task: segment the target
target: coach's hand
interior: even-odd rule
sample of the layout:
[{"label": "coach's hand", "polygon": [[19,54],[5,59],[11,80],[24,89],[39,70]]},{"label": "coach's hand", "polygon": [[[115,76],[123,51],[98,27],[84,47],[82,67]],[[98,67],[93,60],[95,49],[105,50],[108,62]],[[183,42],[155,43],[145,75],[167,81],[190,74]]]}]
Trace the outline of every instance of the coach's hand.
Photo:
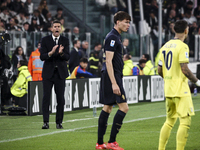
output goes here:
[{"label": "coach's hand", "polygon": [[64,46],[62,46],[62,43],[59,48],[59,54],[62,54],[63,52]]},{"label": "coach's hand", "polygon": [[50,58],[55,52],[58,46],[59,45],[55,45],[49,53],[48,54]]},{"label": "coach's hand", "polygon": [[117,95],[121,96],[121,92],[119,86],[115,83],[113,84],[112,85],[113,93]]}]

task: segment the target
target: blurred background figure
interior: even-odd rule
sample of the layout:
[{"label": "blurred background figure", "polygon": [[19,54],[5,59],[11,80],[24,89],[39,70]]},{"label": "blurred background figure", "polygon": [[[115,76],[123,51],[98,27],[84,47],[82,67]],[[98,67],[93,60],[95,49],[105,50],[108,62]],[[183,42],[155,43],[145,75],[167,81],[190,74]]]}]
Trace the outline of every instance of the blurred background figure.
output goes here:
[{"label": "blurred background figure", "polygon": [[153,65],[151,60],[149,54],[143,54],[142,57],[142,59],[146,60],[146,64],[144,68],[143,69],[144,75],[155,75],[155,70],[154,65]]},{"label": "blurred background figure", "polygon": [[39,50],[41,46],[41,45],[40,41],[37,46],[37,49],[31,53],[30,58],[29,56],[28,69],[32,77],[32,80],[35,81],[41,81],[42,79],[42,72],[43,64],[44,62],[40,60],[40,52]]},{"label": "blurred background figure", "polygon": [[79,40],[79,28],[78,27],[74,27],[73,30],[71,38],[72,41],[77,40]]},{"label": "blurred background figure", "polygon": [[142,59],[140,59],[139,61],[139,65],[138,63],[137,65],[133,67],[132,71],[132,75],[144,75],[143,68],[144,68],[146,64],[146,60]]},{"label": "blurred background figure", "polygon": [[20,60],[24,60],[24,61],[28,62],[25,55],[22,47],[20,46],[18,46],[15,50],[12,56],[11,63],[12,63],[13,75],[13,81],[15,81],[18,75],[18,70],[17,65]]},{"label": "blurred background figure", "polygon": [[79,50],[81,53],[81,58],[85,57],[88,58],[88,55],[87,50],[89,46],[89,43],[87,41],[83,41],[80,49]]},{"label": "blurred background figure", "polygon": [[122,42],[123,46],[123,55],[128,54],[129,54],[130,50],[128,47],[129,43],[129,39],[125,38],[124,40],[123,38],[123,44]]},{"label": "blurred background figure", "polygon": [[124,76],[132,75],[132,73],[133,63],[131,59],[131,55],[125,54],[123,57],[124,64],[123,73]]},{"label": "blurred background figure", "polygon": [[102,76],[101,75],[102,63],[103,56],[102,45],[100,43],[96,43],[93,51],[90,53],[89,58],[88,71],[97,76],[98,77]]},{"label": "blurred background figure", "polygon": [[86,58],[81,58],[80,61],[79,67],[78,65],[73,71],[71,75],[70,79],[81,78],[87,78],[94,77],[94,75],[89,72],[86,71],[86,70],[88,63],[88,59]]},{"label": "blurred background figure", "polygon": [[81,57],[81,53],[79,51],[80,45],[80,41],[78,40],[74,40],[73,43],[73,47],[70,53],[69,66],[70,73],[72,73],[75,67],[77,67],[79,65]]}]

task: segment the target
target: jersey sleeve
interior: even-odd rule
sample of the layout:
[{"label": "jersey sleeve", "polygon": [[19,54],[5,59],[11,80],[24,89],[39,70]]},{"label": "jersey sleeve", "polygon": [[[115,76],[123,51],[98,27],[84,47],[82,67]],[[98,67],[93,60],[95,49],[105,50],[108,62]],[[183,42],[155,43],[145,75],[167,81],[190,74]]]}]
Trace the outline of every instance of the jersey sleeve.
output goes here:
[{"label": "jersey sleeve", "polygon": [[118,44],[118,40],[116,36],[112,35],[111,35],[105,40],[105,44],[104,47],[105,51],[110,51],[114,52],[116,49]]},{"label": "jersey sleeve", "polygon": [[179,63],[188,63],[189,61],[189,47],[186,45],[185,45],[180,49],[179,54]]}]

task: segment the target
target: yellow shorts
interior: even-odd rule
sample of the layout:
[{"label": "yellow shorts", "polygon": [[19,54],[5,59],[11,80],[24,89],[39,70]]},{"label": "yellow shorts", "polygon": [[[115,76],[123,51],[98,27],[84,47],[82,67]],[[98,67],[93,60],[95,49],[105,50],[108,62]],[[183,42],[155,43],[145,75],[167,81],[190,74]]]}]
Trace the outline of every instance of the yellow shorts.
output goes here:
[{"label": "yellow shorts", "polygon": [[166,108],[167,116],[171,118],[184,117],[188,116],[192,116],[195,115],[194,110],[194,108],[191,96],[187,96],[189,97],[166,97]]}]

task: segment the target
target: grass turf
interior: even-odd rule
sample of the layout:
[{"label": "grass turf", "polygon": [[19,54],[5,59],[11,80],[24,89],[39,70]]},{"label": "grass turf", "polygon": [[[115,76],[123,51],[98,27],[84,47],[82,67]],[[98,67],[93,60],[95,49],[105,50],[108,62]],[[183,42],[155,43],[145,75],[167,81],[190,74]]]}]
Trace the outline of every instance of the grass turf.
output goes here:
[{"label": "grass turf", "polygon": [[[41,130],[42,124],[42,116],[0,116],[0,150],[94,150],[97,139],[97,131],[98,117],[102,108],[98,108],[97,113],[97,117],[93,117],[92,109],[81,110],[70,112],[66,112],[64,117],[63,124],[64,129],[60,130],[56,129],[55,120],[55,114],[50,115],[50,129],[46,130]],[[124,120],[124,123],[117,137],[117,140],[121,147],[122,147],[126,150],[157,150],[158,144],[159,133],[162,126],[165,120],[165,106],[164,102],[158,102],[154,103],[142,103],[129,105],[129,111]],[[199,103],[200,95],[193,97],[194,106],[196,111],[196,115],[192,117],[192,124],[191,128],[189,132],[189,136],[187,144],[185,150],[200,150],[200,130],[199,126],[200,122],[200,101]],[[178,126],[179,122],[178,120],[176,124],[172,130],[171,134],[166,150],[175,150],[176,144],[176,133]],[[104,138],[105,142],[109,141],[109,136],[114,115],[118,108],[119,107],[115,106],[109,118],[107,131]]]}]

